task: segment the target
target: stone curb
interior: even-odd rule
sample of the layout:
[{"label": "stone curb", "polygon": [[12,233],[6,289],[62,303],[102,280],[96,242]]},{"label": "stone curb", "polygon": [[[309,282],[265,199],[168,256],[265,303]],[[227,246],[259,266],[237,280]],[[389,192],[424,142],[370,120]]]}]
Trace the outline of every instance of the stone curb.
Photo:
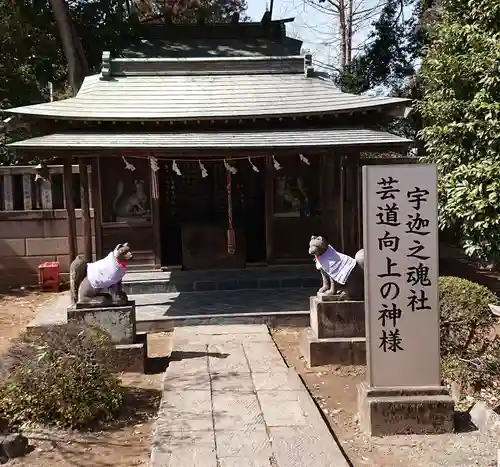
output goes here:
[{"label": "stone curb", "polygon": [[351,467],[352,465],[347,458],[344,450],[334,435],[330,430],[328,423],[323,419],[321,409],[315,402],[312,396],[304,382],[297,372],[293,368],[289,367],[288,377],[291,387],[300,387],[301,391],[299,396],[302,406],[306,412],[306,417],[313,427],[319,438],[323,446],[329,451],[331,455],[335,457],[335,467]]}]

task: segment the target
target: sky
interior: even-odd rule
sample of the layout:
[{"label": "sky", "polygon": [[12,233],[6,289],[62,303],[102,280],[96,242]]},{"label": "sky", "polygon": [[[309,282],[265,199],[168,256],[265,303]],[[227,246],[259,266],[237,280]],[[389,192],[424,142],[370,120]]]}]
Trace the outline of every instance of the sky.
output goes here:
[{"label": "sky", "polygon": [[[338,28],[334,17],[327,15],[316,10],[307,4],[305,0],[274,0],[273,13],[273,19],[279,19],[291,17],[295,17],[295,22],[286,24],[287,30],[287,35],[304,41],[303,48],[311,51],[316,62],[334,64],[337,60],[338,54],[338,44],[335,43],[335,38]],[[260,21],[266,8],[266,4],[270,4],[270,0],[248,0],[248,8],[247,13],[254,21]],[[356,35],[354,43],[358,44],[367,39],[366,38],[370,27],[366,27]],[[377,0],[357,0],[364,3],[363,7],[368,8],[376,4]],[[315,63],[316,67],[320,63]]]},{"label": "sky", "polygon": [[[307,0],[274,0],[273,13],[273,19],[281,19],[295,16],[295,21],[287,24],[287,35],[304,41],[303,49],[309,49],[313,55],[314,64],[315,68],[322,68],[321,63],[332,65],[338,64],[338,44],[335,40],[338,35],[338,28],[336,18],[318,11],[305,2]],[[260,21],[270,0],[247,0],[248,6],[247,14],[255,21]],[[353,47],[358,47],[366,42],[373,22],[379,14],[372,16],[361,24],[359,30],[353,39]],[[374,12],[378,13],[384,0],[354,0],[354,5],[365,11],[371,8],[380,7]],[[411,13],[411,6],[402,11],[407,18]]]}]

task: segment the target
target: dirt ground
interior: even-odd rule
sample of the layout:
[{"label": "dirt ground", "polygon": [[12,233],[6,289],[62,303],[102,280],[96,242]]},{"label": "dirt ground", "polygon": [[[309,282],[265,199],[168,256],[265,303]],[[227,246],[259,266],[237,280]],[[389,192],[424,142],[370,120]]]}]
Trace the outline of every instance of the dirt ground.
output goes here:
[{"label": "dirt ground", "polygon": [[[164,334],[156,334],[149,338],[148,349],[154,368],[149,369],[155,374],[122,374],[122,380],[127,392],[123,412],[116,423],[104,430],[83,433],[62,431],[55,429],[37,429],[26,427],[23,433],[29,438],[32,451],[25,457],[11,460],[7,465],[18,467],[86,467],[132,467],[149,465],[152,430],[161,395],[161,385],[163,378],[163,363],[168,352],[169,336]],[[27,291],[17,291],[7,295],[0,295],[0,356],[8,347],[12,339],[16,337],[35,316],[38,308],[50,300],[55,300],[57,294],[45,294]]]},{"label": "dirt ground", "polygon": [[299,349],[299,331],[295,329],[279,329],[273,331],[273,338],[289,366],[294,368],[303,380],[319,406],[354,467],[477,467],[497,467],[497,450],[500,446],[497,434],[481,433],[471,427],[464,427],[463,431],[455,434],[419,436],[396,436],[381,438],[370,438],[360,432],[357,422],[357,386],[365,377],[365,367],[326,366],[308,369]]}]

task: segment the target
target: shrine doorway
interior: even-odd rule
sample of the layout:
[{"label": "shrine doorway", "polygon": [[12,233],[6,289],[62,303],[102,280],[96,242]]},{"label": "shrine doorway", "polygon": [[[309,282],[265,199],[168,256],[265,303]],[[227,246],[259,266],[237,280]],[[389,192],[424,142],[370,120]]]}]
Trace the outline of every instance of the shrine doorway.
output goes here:
[{"label": "shrine doorway", "polygon": [[228,195],[227,190],[227,172],[222,161],[202,161],[206,172],[205,177],[198,161],[176,161],[175,167],[172,160],[161,162],[159,174],[161,250],[162,266],[182,265],[184,269],[202,269],[222,267],[243,267],[248,263],[264,262],[266,258],[265,217],[265,160],[257,159],[253,162],[259,171],[255,171],[250,164],[237,161],[232,162],[237,169],[237,173],[231,176],[231,192],[233,223],[236,234],[236,254],[234,258],[227,258]]}]

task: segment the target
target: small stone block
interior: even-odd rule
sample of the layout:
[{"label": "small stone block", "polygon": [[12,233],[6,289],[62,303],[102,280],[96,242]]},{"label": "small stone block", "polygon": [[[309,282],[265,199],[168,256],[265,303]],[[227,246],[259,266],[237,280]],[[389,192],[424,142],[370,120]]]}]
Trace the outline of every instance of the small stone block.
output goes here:
[{"label": "small stone block", "polygon": [[130,302],[125,306],[99,307],[90,307],[82,308],[81,305],[71,305],[67,310],[67,317],[68,321],[82,321],[92,326],[98,326],[109,334],[113,344],[132,344],[135,342],[136,330],[136,317],[135,302]]},{"label": "small stone block", "polygon": [[139,343],[135,344],[126,344],[114,345],[112,348],[112,361],[110,363],[113,369],[117,372],[144,373],[147,359],[147,350],[144,343]]},{"label": "small stone block", "polygon": [[352,337],[365,337],[365,309],[363,301],[357,301],[335,300],[329,301],[314,296],[310,298],[310,315],[311,327],[314,333],[317,338]]},{"label": "small stone block", "polygon": [[0,458],[3,457],[10,459],[23,456],[28,453],[28,439],[24,436],[20,434],[13,434],[0,435]]},{"label": "small stone block", "polygon": [[352,365],[362,365],[366,364],[366,339],[362,337],[356,337],[348,338],[344,337],[336,338],[325,338],[319,339],[315,337],[311,328],[307,328],[302,331],[301,335],[300,346],[301,352],[310,367],[314,367],[331,364]]},{"label": "small stone block", "polygon": [[358,386],[358,406],[360,425],[363,431],[372,436],[383,436],[413,434],[439,434],[454,432],[454,402],[445,387],[427,388],[387,388],[381,389],[368,387],[367,383],[363,383]]}]

